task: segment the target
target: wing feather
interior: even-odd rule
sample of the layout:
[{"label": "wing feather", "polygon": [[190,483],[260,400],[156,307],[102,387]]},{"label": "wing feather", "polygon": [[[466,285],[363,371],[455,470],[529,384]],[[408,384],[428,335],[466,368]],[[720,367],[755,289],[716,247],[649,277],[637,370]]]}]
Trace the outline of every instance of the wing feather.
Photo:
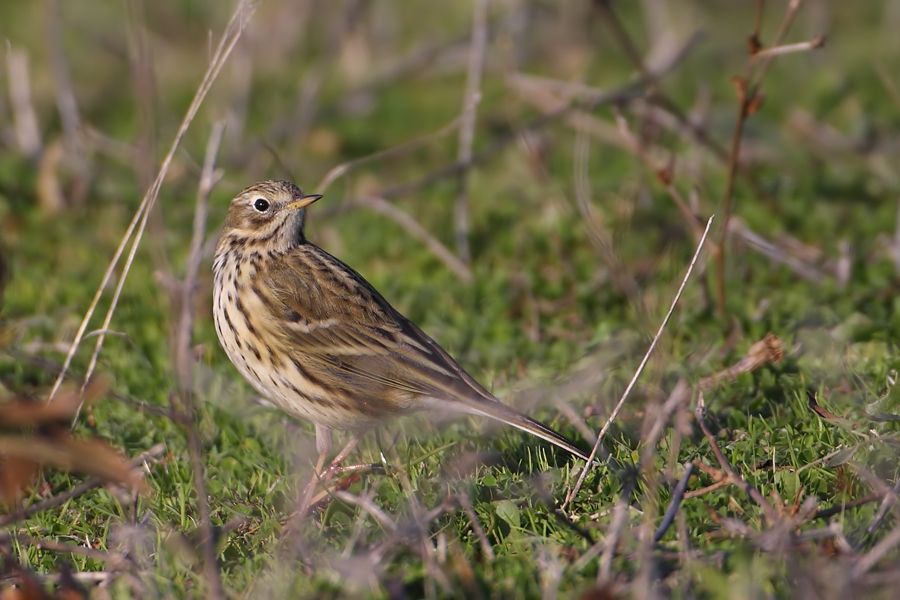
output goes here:
[{"label": "wing feather", "polygon": [[295,248],[280,261],[265,261],[257,275],[261,280],[258,289],[269,296],[263,302],[277,321],[286,322],[287,326],[280,329],[284,345],[296,356],[333,372],[333,376],[360,389],[354,390],[362,396],[372,393],[370,383],[406,394],[459,399],[474,396],[493,398],[479,385],[433,340],[391,306],[366,280],[348,266],[316,246],[306,244]]}]

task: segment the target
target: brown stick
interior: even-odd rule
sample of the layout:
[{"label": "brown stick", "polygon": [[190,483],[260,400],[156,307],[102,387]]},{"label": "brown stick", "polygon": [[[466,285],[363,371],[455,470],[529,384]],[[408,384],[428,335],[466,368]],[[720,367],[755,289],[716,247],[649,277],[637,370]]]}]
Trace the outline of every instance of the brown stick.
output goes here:
[{"label": "brown stick", "polygon": [[826,36],[819,35],[814,38],[803,42],[788,44],[767,48],[758,52],[752,56],[753,60],[768,59],[793,53],[804,52],[820,48],[825,45]]},{"label": "brown stick", "polygon": [[[726,317],[726,285],[725,281],[727,261],[726,243],[729,231],[729,225],[733,209],[733,198],[736,174],[737,174],[742,137],[747,118],[754,112],[759,102],[760,96],[759,92],[762,82],[772,63],[772,59],[778,55],[773,53],[749,64],[746,75],[735,80],[739,103],[738,110],[731,140],[726,183],[722,204],[723,219],[718,246],[720,251],[716,258],[717,262],[717,308],[721,317]],[[774,39],[773,46],[779,46],[791,26],[804,0],[791,0],[786,11],[785,16]],[[758,5],[756,28],[758,28],[760,20],[761,5]],[[758,29],[753,36],[758,40]],[[753,52],[757,55],[762,52]]]}]

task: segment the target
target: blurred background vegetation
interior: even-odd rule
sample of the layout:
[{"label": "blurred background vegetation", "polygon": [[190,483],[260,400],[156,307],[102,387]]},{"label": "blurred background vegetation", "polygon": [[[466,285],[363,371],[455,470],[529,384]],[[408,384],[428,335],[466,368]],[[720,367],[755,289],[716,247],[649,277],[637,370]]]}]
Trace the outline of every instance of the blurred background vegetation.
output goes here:
[{"label": "blurred background vegetation", "polygon": [[[96,594],[186,596],[215,593],[219,575],[226,595],[529,596],[677,595],[691,597],[839,596],[853,589],[886,594],[900,577],[891,496],[898,477],[896,443],[900,259],[900,3],[815,0],[739,2],[473,0],[464,2],[269,0],[259,3],[171,163],[98,359],[110,391],[77,420],[76,434],[97,437],[132,457],[164,443],[165,455],[145,469],[150,491],[135,497],[115,487],[93,491],[28,518],[6,520],[0,545],[8,582],[28,571],[50,583],[70,570]],[[158,169],[235,8],[219,0],[42,2],[0,4],[0,236],[4,282],[1,378],[6,394],[45,399],[113,253]],[[229,198],[251,182],[284,177],[326,197],[311,210],[307,235],[365,275],[392,303],[436,338],[486,386],[589,446],[629,380],[671,300],[710,214],[718,218],[699,265],[650,365],[604,442],[612,460],[590,472],[579,498],[559,512],[581,464],[524,436],[468,420],[448,425],[413,419],[369,440],[359,459],[387,464],[387,473],[346,482],[347,493],[381,507],[390,524],[346,498],[323,502],[291,537],[281,533],[310,470],[312,429],[260,406],[218,347],[212,325],[210,256]],[[198,414],[179,412],[174,341],[205,149],[218,122],[224,126],[193,308],[192,385]],[[735,469],[778,509],[776,521],[740,487],[719,484],[723,473],[692,412],[702,383],[712,432]],[[212,524],[221,528],[214,572],[202,567],[201,526],[188,441],[198,438]],[[712,381],[771,331],[785,348],[783,361]],[[107,288],[69,373],[75,386],[83,378],[119,273]],[[73,489],[81,476],[46,472],[17,501],[26,507]],[[688,462],[697,465],[675,523],[655,545],[652,535]],[[661,441],[647,439],[651,424],[681,381],[693,391],[667,415]]]}]

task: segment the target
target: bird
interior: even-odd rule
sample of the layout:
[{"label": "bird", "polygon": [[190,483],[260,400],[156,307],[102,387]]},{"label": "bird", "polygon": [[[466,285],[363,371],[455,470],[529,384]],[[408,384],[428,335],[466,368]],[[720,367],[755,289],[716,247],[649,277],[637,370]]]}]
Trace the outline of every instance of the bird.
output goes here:
[{"label": "bird", "polygon": [[501,402],[461,367],[455,359],[419,327],[393,307],[361,274],[306,238],[305,225],[307,208],[323,196],[305,193],[290,181],[266,180],[247,187],[231,200],[214,256],[213,316],[219,342],[236,369],[262,396],[290,416],[314,423],[320,469],[331,448],[331,431],[337,429],[353,433],[347,446],[333,459],[332,467],[348,456],[363,432],[395,418],[420,411],[437,410],[488,417],[533,435],[587,461],[587,455],[566,438],[544,424]]}]

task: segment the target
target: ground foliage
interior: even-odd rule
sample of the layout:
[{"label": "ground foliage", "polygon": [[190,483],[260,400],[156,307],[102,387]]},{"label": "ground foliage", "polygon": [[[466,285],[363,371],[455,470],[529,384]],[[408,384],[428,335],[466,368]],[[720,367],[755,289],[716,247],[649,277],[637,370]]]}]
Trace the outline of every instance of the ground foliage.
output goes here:
[{"label": "ground foliage", "polygon": [[[97,366],[109,390],[79,415],[72,440],[98,439],[143,463],[144,493],[98,482],[89,491],[21,520],[14,511],[68,493],[84,476],[48,470],[35,480],[15,477],[0,547],[7,582],[24,581],[23,595],[60,580],[68,594],[86,582],[101,597],[216,595],[218,577],[227,596],[532,597],[842,597],[851,592],[887,596],[900,575],[896,516],[900,233],[898,226],[900,90],[898,3],[776,2],[445,2],[268,2],[259,5],[173,160],[121,296]],[[0,193],[3,299],[0,377],[7,397],[45,399],[115,247],[154,176],[233,8],[217,1],[49,2],[0,5],[6,62],[0,82]],[[603,442],[598,465],[572,502],[562,505],[584,464],[523,435],[475,420],[406,419],[370,436],[355,458],[385,471],[346,479],[308,515],[291,518],[314,456],[311,428],[259,405],[217,345],[210,312],[210,248],[230,197],[243,186],[266,177],[293,178],[307,191],[327,194],[310,213],[308,235],[357,269],[492,390],[589,447],[631,378],[673,297],[709,214],[718,219],[692,278],[651,360]],[[190,353],[175,352],[181,293],[207,142],[218,121],[224,124],[192,314]],[[75,390],[88,367],[97,334],[86,337],[69,372]],[[209,524],[199,508],[190,439],[202,460]],[[461,195],[469,207],[468,249],[458,244],[455,225]],[[470,52],[480,24],[486,33],[480,79]],[[216,529],[215,564],[204,562],[204,531]],[[88,330],[98,330],[118,277],[114,277]],[[464,135],[467,105],[475,116],[470,160]],[[324,189],[316,187],[336,164],[350,167]],[[684,480],[687,494],[664,519],[678,482]],[[188,391],[177,373],[184,360],[193,365]]]}]

